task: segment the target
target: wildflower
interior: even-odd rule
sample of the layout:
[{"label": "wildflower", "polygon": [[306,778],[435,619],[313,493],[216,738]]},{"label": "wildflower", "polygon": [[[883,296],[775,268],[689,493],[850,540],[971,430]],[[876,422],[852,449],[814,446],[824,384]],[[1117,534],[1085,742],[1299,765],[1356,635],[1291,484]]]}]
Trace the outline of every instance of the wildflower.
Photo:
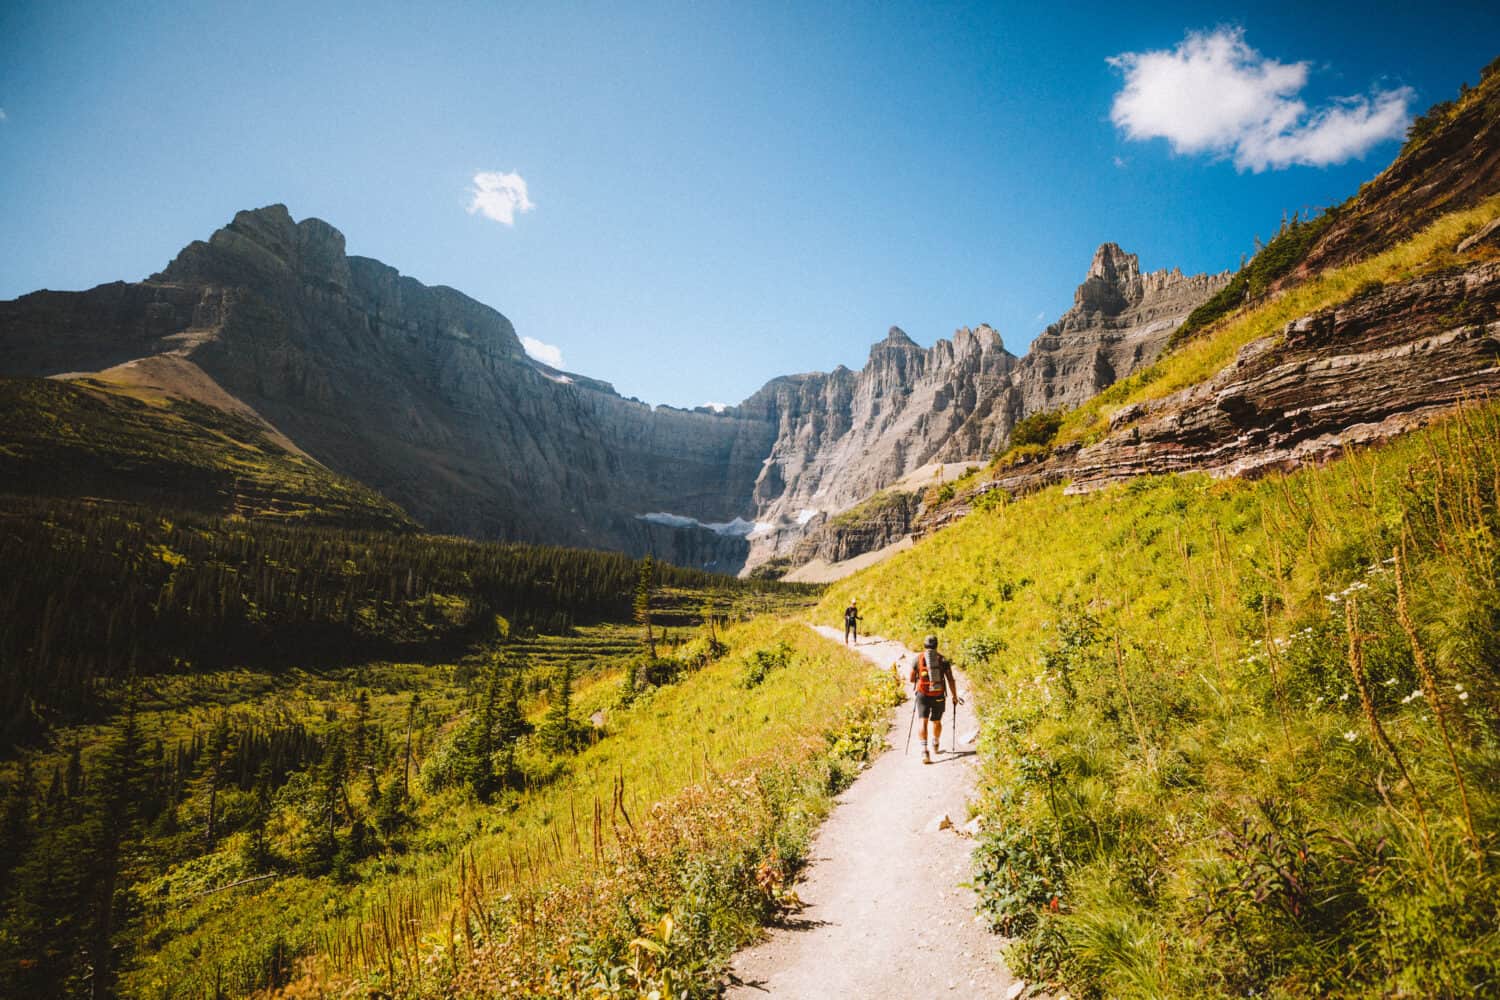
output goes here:
[{"label": "wildflower", "polygon": [[1358,737],[1357,731],[1351,730],[1344,732],[1343,737],[1346,741],[1351,742],[1355,741]]},{"label": "wildflower", "polygon": [[1333,593],[1325,595],[1325,600],[1331,603],[1336,604],[1341,601],[1341,595],[1336,593]]},{"label": "wildflower", "polygon": [[1460,683],[1455,683],[1454,688],[1455,692],[1461,693],[1464,692],[1464,686]]},{"label": "wildflower", "polygon": [[1347,701],[1349,697],[1349,693],[1346,691],[1340,695],[1339,700],[1341,702]]},{"label": "wildflower", "polygon": [[1385,686],[1389,687],[1394,685],[1398,682],[1397,678],[1393,677],[1387,679],[1384,683]]},{"label": "wildflower", "polygon": [[1469,697],[1469,693],[1466,691],[1461,691],[1458,696],[1461,702],[1466,702]]}]

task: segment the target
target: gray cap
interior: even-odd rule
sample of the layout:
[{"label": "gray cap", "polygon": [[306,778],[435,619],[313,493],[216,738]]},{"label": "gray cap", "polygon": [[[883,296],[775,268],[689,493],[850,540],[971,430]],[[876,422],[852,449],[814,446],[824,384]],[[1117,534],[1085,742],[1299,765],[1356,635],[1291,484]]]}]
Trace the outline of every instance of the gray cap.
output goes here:
[{"label": "gray cap", "polygon": [[936,649],[938,645],[938,639],[936,635],[928,635],[925,640],[924,647],[931,649]]}]

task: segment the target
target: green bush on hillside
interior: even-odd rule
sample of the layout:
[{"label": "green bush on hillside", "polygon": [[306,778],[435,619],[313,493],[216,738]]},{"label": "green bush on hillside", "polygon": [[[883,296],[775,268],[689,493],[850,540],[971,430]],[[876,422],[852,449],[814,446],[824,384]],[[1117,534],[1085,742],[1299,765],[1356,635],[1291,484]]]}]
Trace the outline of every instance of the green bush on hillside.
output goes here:
[{"label": "green bush on hillside", "polygon": [[1019,421],[1012,430],[1009,441],[1010,446],[1016,448],[1034,447],[1047,448],[1052,444],[1062,424],[1063,410],[1052,410],[1033,413]]}]

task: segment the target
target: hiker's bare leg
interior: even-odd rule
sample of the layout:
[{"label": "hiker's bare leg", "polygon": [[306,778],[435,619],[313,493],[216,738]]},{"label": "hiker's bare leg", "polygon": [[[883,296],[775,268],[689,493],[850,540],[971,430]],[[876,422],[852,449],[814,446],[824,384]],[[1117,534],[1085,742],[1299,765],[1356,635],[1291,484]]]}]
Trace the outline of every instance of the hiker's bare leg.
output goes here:
[{"label": "hiker's bare leg", "polygon": [[941,720],[932,720],[933,740],[934,753],[940,747],[941,743],[942,724]]}]

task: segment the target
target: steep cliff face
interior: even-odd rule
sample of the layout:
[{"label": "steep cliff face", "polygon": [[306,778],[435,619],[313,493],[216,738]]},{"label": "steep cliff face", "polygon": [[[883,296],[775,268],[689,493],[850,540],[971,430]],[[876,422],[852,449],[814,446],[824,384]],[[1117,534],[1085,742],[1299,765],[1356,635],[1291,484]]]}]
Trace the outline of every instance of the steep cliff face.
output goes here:
[{"label": "steep cliff face", "polygon": [[[364,482],[395,500],[430,529],[486,537],[651,550],[669,541],[635,515],[664,508],[712,522],[752,513],[751,493],[775,428],[739,416],[651,407],[619,397],[608,384],[556,371],[528,359],[506,317],[450,288],[426,286],[374,260],[346,255],[341,233],[317,219],[295,223],[280,205],[238,214],[229,226],[183,250],[165,270],[143,283],[106,285],[84,293],[37,293],[0,306],[0,368],[10,374],[44,375],[104,369],[130,359],[168,354],[196,367],[327,466]],[[736,569],[746,547],[743,540],[690,528],[683,549],[696,560]],[[666,555],[682,555],[674,539]]]},{"label": "steep cliff face", "polygon": [[1010,377],[1016,362],[995,331],[985,326],[962,330],[924,350],[897,327],[872,348],[865,368],[857,373],[842,367],[831,373],[794,376],[774,380],[739,407],[741,415],[766,415],[776,424],[777,436],[754,488],[759,518],[764,521],[798,517],[803,511],[834,512],[858,502],[912,470],[951,452],[981,451],[999,442],[1015,418]]},{"label": "steep cliff face", "polygon": [[1065,481],[1069,492],[1091,491],[1138,476],[1197,471],[1219,476],[1252,475],[1327,459],[1352,446],[1375,443],[1399,435],[1466,401],[1500,394],[1500,262],[1489,260],[1371,291],[1341,305],[1302,316],[1275,334],[1247,345],[1229,365],[1208,380],[1162,398],[1116,412],[1104,439],[1090,446],[1065,449],[1047,459],[1011,468],[973,491],[919,517],[914,528],[922,534],[969,512],[977,496],[998,488],[1017,495]]},{"label": "steep cliff face", "polygon": [[1229,274],[1185,276],[1177,270],[1141,274],[1137,257],[1110,243],[1099,247],[1070,309],[1038,339],[1023,359],[1006,351],[997,332],[986,326],[962,330],[924,351],[897,328],[873,348],[864,370],[787,377],[770,383],[741,407],[741,413],[763,415],[777,426],[777,438],[755,488],[757,519],[773,527],[751,537],[750,566],[783,555],[798,563],[809,552],[840,552],[839,560],[860,553],[862,533],[834,530],[822,517],[841,512],[927,463],[984,462],[1006,443],[1016,421],[1033,412],[1073,406],[1156,359],[1175,327],[1194,309],[1228,281]]},{"label": "steep cliff face", "polygon": [[1015,375],[1023,409],[1027,413],[1075,407],[1119,379],[1157,360],[1171,334],[1190,312],[1230,281],[1231,273],[1187,275],[1176,269],[1141,274],[1137,255],[1126,252],[1111,242],[1098,247],[1083,283],[1075,290],[1074,305],[1035,340]]}]

